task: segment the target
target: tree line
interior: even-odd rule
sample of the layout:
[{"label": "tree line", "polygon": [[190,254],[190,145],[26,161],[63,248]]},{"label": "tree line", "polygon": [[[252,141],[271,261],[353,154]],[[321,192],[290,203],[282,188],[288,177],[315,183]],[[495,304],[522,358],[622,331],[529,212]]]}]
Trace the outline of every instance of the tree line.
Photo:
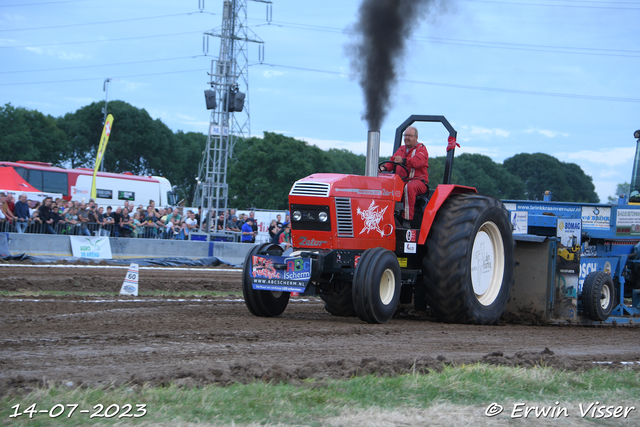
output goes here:
[{"label": "tree line", "polygon": [[[228,168],[229,205],[241,209],[255,208],[281,210],[288,208],[287,196],[294,181],[314,173],[331,173],[364,174],[366,158],[343,149],[324,150],[296,139],[275,133],[265,132],[262,138],[254,137],[237,140]],[[195,132],[172,131],[159,119],[153,120],[146,110],[137,108],[123,101],[111,101],[108,105],[109,113],[115,117],[103,163],[105,171],[164,176],[175,186],[179,196],[191,206],[196,188],[196,179],[208,136]],[[101,102],[91,104],[60,117],[53,117],[37,111],[7,104],[0,107],[0,160],[8,161],[22,160],[48,162],[56,166],[71,168],[84,167],[92,168],[103,127],[104,114]],[[484,154],[463,154],[455,157],[452,178],[453,183],[476,187],[480,193],[506,199],[542,200],[545,191],[552,191],[554,200],[581,202],[599,202],[592,180],[577,164],[563,162],[550,155],[540,153],[530,154],[522,153],[507,159],[500,165]],[[445,157],[431,157],[429,161],[429,183],[431,188],[442,182]]]}]

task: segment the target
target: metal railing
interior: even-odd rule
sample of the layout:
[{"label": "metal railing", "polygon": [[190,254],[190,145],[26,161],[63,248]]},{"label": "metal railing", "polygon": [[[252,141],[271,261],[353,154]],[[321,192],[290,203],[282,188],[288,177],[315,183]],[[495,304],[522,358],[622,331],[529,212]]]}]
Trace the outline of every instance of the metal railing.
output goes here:
[{"label": "metal railing", "polygon": [[[182,231],[185,229],[176,227],[168,229],[157,225],[153,226],[145,226],[143,223],[135,226],[126,226],[121,227],[114,224],[82,223],[72,224],[60,221],[51,225],[45,223],[39,220],[29,219],[27,222],[0,220],[0,232],[36,234],[51,234],[81,236],[79,235],[113,237],[136,238],[173,240],[189,240],[189,233],[192,231],[200,231],[197,228],[190,231]],[[241,237],[241,232],[225,231],[215,231],[215,235],[224,236],[226,241],[239,242]]]}]

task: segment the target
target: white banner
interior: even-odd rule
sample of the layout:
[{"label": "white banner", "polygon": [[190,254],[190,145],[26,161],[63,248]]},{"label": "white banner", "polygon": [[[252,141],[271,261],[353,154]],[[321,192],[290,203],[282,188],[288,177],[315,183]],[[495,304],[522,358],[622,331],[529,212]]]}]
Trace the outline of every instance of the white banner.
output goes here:
[{"label": "white banner", "polygon": [[112,254],[110,244],[110,239],[107,237],[69,236],[72,250],[73,257],[99,259],[112,259]]}]

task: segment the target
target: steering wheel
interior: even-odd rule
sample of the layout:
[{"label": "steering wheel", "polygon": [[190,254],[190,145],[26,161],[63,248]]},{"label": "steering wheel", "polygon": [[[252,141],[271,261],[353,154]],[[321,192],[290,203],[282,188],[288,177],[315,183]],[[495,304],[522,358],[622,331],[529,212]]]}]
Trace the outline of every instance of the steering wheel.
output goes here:
[{"label": "steering wheel", "polygon": [[400,163],[395,163],[391,161],[387,160],[383,160],[385,161],[380,161],[378,165],[378,171],[382,173],[388,173],[392,174],[396,172],[392,171],[384,170],[385,171],[380,170],[380,166],[381,166],[387,163],[393,163],[394,165],[402,167],[406,172],[406,177],[402,178],[404,182],[405,181],[407,180],[409,176],[409,172],[408,168],[404,165]]}]

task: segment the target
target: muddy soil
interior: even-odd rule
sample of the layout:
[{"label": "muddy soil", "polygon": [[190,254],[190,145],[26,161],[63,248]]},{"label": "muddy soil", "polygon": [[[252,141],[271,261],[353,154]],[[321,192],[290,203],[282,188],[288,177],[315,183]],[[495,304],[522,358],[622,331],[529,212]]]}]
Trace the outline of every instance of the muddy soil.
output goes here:
[{"label": "muddy soil", "polygon": [[343,378],[363,374],[394,375],[415,370],[425,372],[441,369],[444,364],[482,361],[491,364],[529,366],[544,364],[565,369],[587,369],[596,366],[609,368],[630,367],[640,370],[640,327],[590,327],[528,326],[513,324],[494,326],[443,325],[432,320],[396,317],[386,325],[369,325],[355,318],[333,317],[324,310],[322,301],[314,298],[293,297],[283,315],[277,318],[257,318],[250,314],[241,297],[240,272],[225,267],[176,269],[144,268],[140,270],[140,290],[219,291],[223,295],[214,297],[118,297],[127,268],[87,268],[79,266],[0,266],[0,291],[25,291],[108,292],[104,297],[82,297],[77,295],[0,297],[0,394],[53,381],[71,386],[134,383],[164,384],[172,382],[188,386],[212,383],[248,382],[256,379],[297,382],[306,378]]}]

